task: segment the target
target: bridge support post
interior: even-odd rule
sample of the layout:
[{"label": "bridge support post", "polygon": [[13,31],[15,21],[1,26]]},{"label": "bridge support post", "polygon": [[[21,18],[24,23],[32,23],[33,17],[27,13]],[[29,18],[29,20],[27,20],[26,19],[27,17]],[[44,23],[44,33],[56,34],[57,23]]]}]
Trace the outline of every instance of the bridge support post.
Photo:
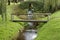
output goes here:
[{"label": "bridge support post", "polygon": [[14,18],[14,15],[11,15],[11,20],[15,19]]},{"label": "bridge support post", "polygon": [[49,14],[47,20],[49,21],[50,20],[50,16]]}]

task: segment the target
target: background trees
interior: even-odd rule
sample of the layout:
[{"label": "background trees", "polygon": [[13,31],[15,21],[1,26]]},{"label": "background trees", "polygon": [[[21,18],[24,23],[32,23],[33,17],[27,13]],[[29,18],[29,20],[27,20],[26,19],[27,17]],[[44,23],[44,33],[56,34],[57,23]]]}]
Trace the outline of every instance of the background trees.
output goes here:
[{"label": "background trees", "polygon": [[5,21],[6,21],[6,4],[7,0],[0,0],[0,13],[2,16],[2,20]]}]

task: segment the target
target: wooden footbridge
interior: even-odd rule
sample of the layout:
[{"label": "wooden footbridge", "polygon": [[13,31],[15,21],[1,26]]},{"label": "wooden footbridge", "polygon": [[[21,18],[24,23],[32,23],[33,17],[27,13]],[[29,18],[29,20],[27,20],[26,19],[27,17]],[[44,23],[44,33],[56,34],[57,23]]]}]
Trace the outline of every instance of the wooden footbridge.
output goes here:
[{"label": "wooden footbridge", "polygon": [[14,16],[18,16],[16,15],[21,16],[23,17],[23,15],[26,16],[27,19],[28,15],[33,15],[31,14],[11,14],[11,21],[14,22],[47,22],[51,19],[50,18],[51,13],[34,13],[33,16],[39,16],[41,18],[47,17],[47,20],[38,20],[30,19],[32,20],[26,19],[19,20],[15,19],[14,20]]}]

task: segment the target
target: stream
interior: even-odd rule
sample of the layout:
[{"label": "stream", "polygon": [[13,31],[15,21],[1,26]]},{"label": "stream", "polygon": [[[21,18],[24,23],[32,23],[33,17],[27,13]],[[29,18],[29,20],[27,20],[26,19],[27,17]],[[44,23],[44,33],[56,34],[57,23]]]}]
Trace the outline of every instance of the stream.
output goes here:
[{"label": "stream", "polygon": [[[25,30],[25,32],[23,34],[25,38],[25,40],[34,40],[37,36],[37,30],[35,30],[33,29],[34,23],[32,22],[28,22],[29,27],[28,25],[28,27],[32,29],[29,29]],[[32,20],[33,18],[33,14],[31,9],[29,12],[28,10],[28,20]],[[30,14],[32,15],[29,15]]]},{"label": "stream", "polygon": [[[28,27],[27,29],[23,29],[25,30],[21,33],[20,34],[18,37],[18,40],[34,40],[37,36],[37,30],[33,28],[35,28],[36,27],[34,23],[33,22],[29,22],[26,24],[28,24],[27,28]],[[28,15],[27,16],[28,20],[32,20],[33,19],[33,15],[31,9],[29,12],[28,10]],[[26,28],[26,27],[25,26],[25,28]]]},{"label": "stream", "polygon": [[37,30],[31,29],[29,30],[27,30],[24,32],[25,40],[34,40],[37,36]]},{"label": "stream", "polygon": [[[34,40],[37,36],[37,29],[34,27],[37,27],[32,24],[34,23],[27,22],[31,24],[27,24],[29,25],[23,29],[25,30],[20,31],[19,32],[17,39],[18,40]],[[28,27],[29,28],[27,28],[27,27]],[[25,29],[25,28],[26,28],[26,29]]]}]

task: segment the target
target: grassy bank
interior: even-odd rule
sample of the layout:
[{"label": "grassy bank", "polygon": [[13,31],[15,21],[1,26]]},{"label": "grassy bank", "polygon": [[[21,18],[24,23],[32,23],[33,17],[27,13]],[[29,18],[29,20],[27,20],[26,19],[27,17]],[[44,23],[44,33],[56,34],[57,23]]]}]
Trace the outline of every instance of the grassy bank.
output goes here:
[{"label": "grassy bank", "polygon": [[51,14],[51,20],[47,23],[44,25],[43,26],[43,27],[38,29],[38,35],[36,39],[34,40],[60,40],[60,17],[59,19],[60,15],[60,11],[55,12],[52,16]]},{"label": "grassy bank", "polygon": [[[13,13],[13,9],[14,5],[13,4],[8,6],[7,7],[7,13],[6,11],[7,15],[7,21],[5,22],[4,23],[1,19],[3,18],[0,17],[0,40],[12,40],[14,37],[19,31],[20,30],[24,29],[23,28],[24,23],[17,23],[9,21],[11,20],[11,13]],[[16,18],[17,18],[17,17],[16,16]],[[21,24],[22,24],[22,25],[21,26]]]}]

